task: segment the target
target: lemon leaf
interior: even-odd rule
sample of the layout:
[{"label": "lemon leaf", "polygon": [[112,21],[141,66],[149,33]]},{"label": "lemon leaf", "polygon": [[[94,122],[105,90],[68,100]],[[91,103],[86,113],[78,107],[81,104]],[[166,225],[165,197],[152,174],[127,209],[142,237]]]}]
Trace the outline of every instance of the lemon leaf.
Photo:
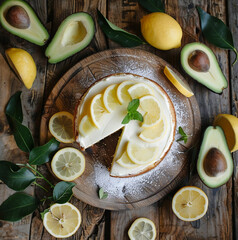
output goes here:
[{"label": "lemon leaf", "polygon": [[165,12],[165,10],[164,3],[160,0],[138,0],[139,4],[149,11],[152,12]]},{"label": "lemon leaf", "polygon": [[75,183],[71,182],[66,182],[62,181],[58,183],[57,183],[55,187],[54,186],[53,194],[53,198],[54,202],[58,203],[63,204],[69,201],[71,198],[73,194],[72,189],[75,185]]}]

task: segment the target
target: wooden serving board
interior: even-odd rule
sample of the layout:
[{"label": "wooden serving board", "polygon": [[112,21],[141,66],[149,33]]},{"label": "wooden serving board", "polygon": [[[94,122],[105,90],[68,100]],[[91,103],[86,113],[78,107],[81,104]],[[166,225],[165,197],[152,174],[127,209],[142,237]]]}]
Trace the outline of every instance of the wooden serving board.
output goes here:
[{"label": "wooden serving board", "polygon": [[[137,49],[125,49],[108,50],[92,55],[81,61],[70,69],[58,82],[55,86],[46,102],[41,122],[40,136],[41,144],[43,144],[51,138],[48,128],[48,121],[53,114],[59,111],[67,111],[74,114],[75,108],[82,94],[96,81],[108,75],[116,73],[132,73],[146,77],[156,82],[163,87],[173,102],[175,109],[177,122],[175,140],[181,136],[176,132],[180,125],[190,137],[186,145],[182,143],[174,142],[169,152],[159,165],[150,171],[142,175],[131,178],[116,178],[110,177],[107,168],[112,160],[120,132],[118,132],[96,144],[92,147],[83,152],[86,158],[86,168],[84,174],[75,181],[74,194],[77,198],[91,205],[101,208],[112,210],[132,209],[147,206],[159,200],[172,190],[186,174],[187,168],[189,161],[187,149],[193,145],[198,138],[201,122],[199,108],[195,97],[187,98],[177,91],[175,87],[168,81],[163,72],[164,66],[167,65],[172,69],[185,81],[181,75],[169,64],[162,59],[148,52]],[[101,187],[108,192],[108,198],[101,200],[98,197],[98,191]],[[60,147],[71,146],[79,148],[77,143],[71,144],[61,144]]]}]

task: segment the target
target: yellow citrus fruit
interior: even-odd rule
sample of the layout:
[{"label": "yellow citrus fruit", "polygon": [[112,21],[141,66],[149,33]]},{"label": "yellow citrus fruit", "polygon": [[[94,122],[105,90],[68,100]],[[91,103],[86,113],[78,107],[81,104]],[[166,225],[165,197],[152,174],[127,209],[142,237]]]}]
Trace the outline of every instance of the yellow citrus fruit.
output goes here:
[{"label": "yellow citrus fruit", "polygon": [[128,92],[128,90],[133,84],[133,82],[131,81],[125,81],[121,83],[120,83],[117,89],[117,96],[118,100],[120,103],[121,104],[125,103],[123,102],[129,103],[132,99]]},{"label": "yellow citrus fruit", "polygon": [[55,114],[50,118],[49,125],[49,130],[52,135],[59,141],[63,143],[70,143],[74,142],[75,139],[74,138],[73,123],[74,119],[73,115],[67,112],[63,111]]},{"label": "yellow citrus fruit", "polygon": [[97,94],[92,100],[90,106],[90,112],[91,118],[93,122],[93,123],[98,129],[100,126],[100,121],[104,114],[107,112],[104,106],[103,101],[103,95],[101,94]]},{"label": "yellow citrus fruit", "polygon": [[103,94],[103,102],[105,107],[108,112],[112,112],[116,107],[120,105],[120,104],[117,97],[117,84],[113,84],[109,86],[108,86],[105,90]]},{"label": "yellow citrus fruit", "polygon": [[10,48],[5,51],[7,59],[9,63],[9,64],[15,72],[19,78],[24,84],[26,88],[30,89],[36,77],[36,71],[37,73],[36,65],[31,55],[26,51],[22,49],[18,48]]},{"label": "yellow citrus fruit", "polygon": [[158,147],[152,146],[150,147],[146,145],[136,143],[136,142],[129,141],[127,145],[127,153],[131,161],[137,164],[139,164],[141,165],[149,163],[154,160],[158,151]]},{"label": "yellow citrus fruit", "polygon": [[194,221],[199,219],[205,215],[207,211],[208,207],[208,200],[207,196],[200,188],[192,186],[188,186],[181,188],[174,196],[172,202],[172,209],[176,216],[180,219],[184,221]]},{"label": "yellow citrus fruit", "polygon": [[81,120],[79,126],[79,132],[84,136],[85,136],[94,129],[95,129],[95,127],[88,116],[86,114]]},{"label": "yellow citrus fruit", "polygon": [[156,236],[156,231],[155,224],[150,219],[146,218],[139,218],[135,220],[131,226],[128,232],[128,237],[129,235],[130,240],[143,240],[141,239],[150,240],[155,240]]},{"label": "yellow citrus fruit", "polygon": [[160,12],[156,12],[148,14],[141,19],[141,32],[146,41],[151,45],[156,48],[162,50],[167,50],[180,47],[181,46],[182,30],[178,22],[173,18],[167,14]]},{"label": "yellow citrus fruit", "polygon": [[230,151],[233,152],[238,150],[238,118],[232,115],[228,114],[219,114],[215,119],[213,125],[215,126],[219,126],[223,129],[226,139],[228,146]]},{"label": "yellow citrus fruit", "polygon": [[142,97],[146,95],[153,95],[153,90],[147,85],[143,83],[138,83],[134,85],[128,89],[128,91],[132,99],[137,99]]},{"label": "yellow citrus fruit", "polygon": [[130,160],[130,159],[127,153],[125,151],[122,155],[116,162],[121,166],[128,169],[132,169],[139,166],[137,165],[139,164],[136,164]]},{"label": "yellow citrus fruit", "polygon": [[143,117],[143,122],[142,126],[145,127],[151,127],[155,125],[160,121],[162,113],[161,115],[160,103],[154,96],[148,95],[141,98],[140,99],[140,108],[145,114]]},{"label": "yellow citrus fruit", "polygon": [[80,226],[81,222],[81,215],[78,209],[70,203],[58,204],[56,203],[51,206],[49,212],[48,212],[44,215],[43,224],[46,229],[50,234],[56,238],[66,238],[71,236],[77,231]]},{"label": "yellow citrus fruit", "polygon": [[65,147],[67,148],[60,149],[54,156],[52,160],[51,165],[52,170],[55,175],[55,176],[64,181],[72,181],[81,176],[83,173],[85,169],[85,158],[83,154],[77,149],[70,147]]},{"label": "yellow citrus fruit", "polygon": [[164,73],[166,76],[170,81],[177,89],[178,91],[184,95],[184,96],[189,97],[193,96],[194,94],[188,84],[181,79],[174,71],[167,66],[165,66],[164,71]]}]

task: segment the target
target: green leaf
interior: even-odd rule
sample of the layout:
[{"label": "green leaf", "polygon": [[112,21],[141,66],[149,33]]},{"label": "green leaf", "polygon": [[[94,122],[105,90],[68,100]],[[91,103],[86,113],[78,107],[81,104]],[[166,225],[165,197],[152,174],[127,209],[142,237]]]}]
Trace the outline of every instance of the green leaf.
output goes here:
[{"label": "green leaf", "polygon": [[165,10],[164,3],[160,0],[138,0],[138,1],[140,4],[141,5],[146,9],[151,12],[165,12]]},{"label": "green leaf", "polygon": [[127,111],[130,112],[135,112],[139,106],[140,102],[139,103],[139,99],[134,99],[128,104]]},{"label": "green leaf", "polygon": [[42,146],[37,147],[33,148],[30,152],[29,159],[29,163],[32,165],[39,165],[43,164],[47,162],[51,159],[52,156],[58,148],[60,143],[54,138],[52,138],[49,142]]},{"label": "green leaf", "polygon": [[57,203],[63,204],[64,203],[68,202],[71,198],[73,194],[72,189],[75,185],[75,183],[71,182],[66,182],[62,181],[58,183],[57,183],[55,187],[54,186],[53,195],[53,200]]},{"label": "green leaf", "polygon": [[21,104],[21,100],[20,95],[21,97],[21,92],[19,91],[12,95],[6,107],[5,112],[8,116],[10,116],[15,119],[22,123],[23,119],[22,108]]},{"label": "green leaf", "polygon": [[122,124],[128,124],[131,119],[130,115],[128,112],[127,114],[124,118],[122,122]]},{"label": "green leaf", "polygon": [[0,161],[0,179],[10,188],[16,191],[21,191],[25,189],[27,187],[34,181],[35,181],[36,177],[30,170],[24,167],[25,168],[19,168],[16,164],[6,161]]},{"label": "green leaf", "polygon": [[9,198],[2,203],[0,207],[0,220],[10,221],[12,222],[17,221],[28,215],[33,212],[34,212],[37,207],[39,203],[37,199],[25,193],[21,192],[17,192],[9,197]]},{"label": "green leaf", "polygon": [[46,213],[50,211],[50,208],[45,209],[43,212],[40,213],[42,221],[44,220],[44,217]]},{"label": "green leaf", "polygon": [[202,32],[207,41],[216,46],[225,49],[229,49],[234,51],[236,55],[236,59],[233,63],[233,66],[235,64],[238,58],[238,54],[237,51],[234,46],[232,34],[229,29],[224,23],[224,22],[217,18],[207,13],[199,7],[197,7],[197,10],[199,14],[201,25]]},{"label": "green leaf", "polygon": [[179,132],[181,136],[186,136],[186,134],[181,126],[179,128]]},{"label": "green leaf", "polygon": [[29,152],[33,149],[34,145],[33,137],[32,136],[30,131],[27,127],[23,125],[17,120],[9,115],[7,115],[7,118],[10,126],[13,132],[15,140],[17,145],[21,150],[25,152]]},{"label": "green leaf", "polygon": [[99,10],[97,10],[98,18],[98,23],[102,30],[108,38],[120,44],[121,46],[126,47],[133,47],[138,46],[145,43],[144,41],[135,35],[127,32],[113,24],[109,20],[105,18]]},{"label": "green leaf", "polygon": [[137,111],[136,111],[132,113],[131,116],[131,120],[137,120],[143,122],[143,118],[142,114]]},{"label": "green leaf", "polygon": [[104,192],[103,188],[100,188],[99,193],[99,198],[102,199],[106,199],[108,197],[108,193]]}]

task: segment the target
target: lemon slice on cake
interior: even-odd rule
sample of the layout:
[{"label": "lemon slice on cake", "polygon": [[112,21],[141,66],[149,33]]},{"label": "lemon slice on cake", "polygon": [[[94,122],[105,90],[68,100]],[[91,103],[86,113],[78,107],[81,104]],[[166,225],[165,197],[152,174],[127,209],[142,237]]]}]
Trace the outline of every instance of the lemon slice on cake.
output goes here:
[{"label": "lemon slice on cake", "polygon": [[83,173],[85,169],[85,158],[83,154],[78,150],[69,146],[58,151],[54,156],[52,160],[51,165],[52,170],[55,175],[55,176],[64,181],[72,181],[81,176]]},{"label": "lemon slice on cake", "polygon": [[50,234],[56,238],[66,238],[71,236],[77,231],[80,226],[81,222],[81,215],[79,211],[75,206],[70,203],[58,204],[56,203],[51,206],[49,212],[48,212],[44,215],[43,224],[46,229]]},{"label": "lemon slice on cake", "polygon": [[142,97],[146,95],[153,95],[153,91],[147,84],[143,83],[138,83],[136,84],[135,84],[131,87],[128,89],[128,91],[132,99],[137,99]]},{"label": "lemon slice on cake", "polygon": [[125,103],[129,103],[132,99],[128,91],[128,90],[134,83],[131,81],[125,81],[121,83],[120,83],[117,89],[117,96],[118,100],[120,103],[121,104]]},{"label": "lemon slice on cake", "polygon": [[113,111],[114,111],[117,106],[120,105],[120,104],[117,97],[117,84],[113,84],[109,86],[105,89],[103,96],[103,102],[105,107],[107,111],[111,113]]},{"label": "lemon slice on cake", "polygon": [[138,167],[139,165],[134,163],[134,162],[131,161],[127,153],[128,152],[124,152],[120,158],[116,161],[119,165],[125,168],[130,169]]},{"label": "lemon slice on cake", "polygon": [[89,133],[94,129],[95,129],[95,127],[88,116],[86,114],[81,120],[79,126],[79,132],[84,136],[85,136]]}]

